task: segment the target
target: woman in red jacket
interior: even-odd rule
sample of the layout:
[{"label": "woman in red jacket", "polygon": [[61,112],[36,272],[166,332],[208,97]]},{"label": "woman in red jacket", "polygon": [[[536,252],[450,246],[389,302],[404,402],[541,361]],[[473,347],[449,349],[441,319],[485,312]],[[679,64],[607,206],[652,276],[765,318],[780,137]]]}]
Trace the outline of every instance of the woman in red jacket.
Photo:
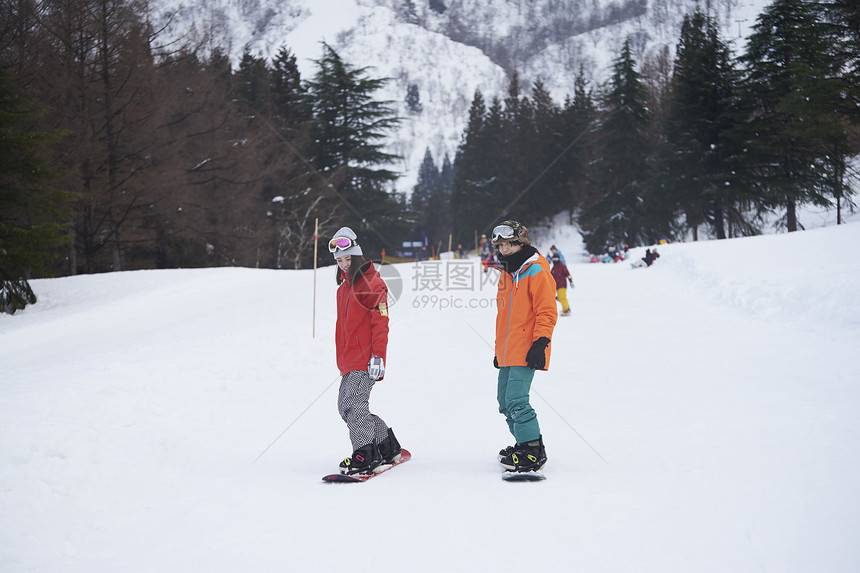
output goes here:
[{"label": "woman in red jacket", "polygon": [[546,463],[546,453],[536,414],[529,402],[530,387],[536,370],[548,370],[551,338],[557,320],[556,291],[547,260],[531,245],[527,229],[516,221],[505,221],[494,229],[492,241],[498,248],[498,258],[502,271],[498,287],[495,350],[494,364],[499,370],[497,392],[500,413],[504,414],[509,428],[517,443],[499,452],[500,463],[505,470],[517,472],[537,471]]},{"label": "woman in red jacket", "polygon": [[328,246],[338,264],[337,319],[335,332],[337,364],[342,377],[338,400],[338,409],[348,428],[354,453],[340,464],[340,472],[346,474],[371,473],[380,465],[394,463],[401,454],[401,447],[393,432],[382,419],[369,411],[369,397],[375,382],[384,378],[388,334],[387,287],[370,259],[364,258],[355,233],[348,227],[343,227],[334,234]]}]

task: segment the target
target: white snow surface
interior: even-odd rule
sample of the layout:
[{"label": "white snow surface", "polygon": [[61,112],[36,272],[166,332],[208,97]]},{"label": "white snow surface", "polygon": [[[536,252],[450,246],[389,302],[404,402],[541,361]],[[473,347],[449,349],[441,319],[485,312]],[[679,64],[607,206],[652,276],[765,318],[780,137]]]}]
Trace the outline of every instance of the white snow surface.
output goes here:
[{"label": "white snow surface", "polygon": [[394,429],[413,460],[363,485],[324,484],[321,480],[352,449],[336,408],[339,377],[334,360],[335,286],[333,266],[317,270],[314,324],[314,272],[228,268],[128,272],[32,281],[40,302],[13,316],[0,314],[0,572],[30,572],[505,571],[536,561],[542,571],[633,572],[855,572],[860,570],[860,383],[860,254],[860,222],[788,234],[658,246],[661,256],[651,268],[582,263],[578,236],[561,230],[538,241],[554,241],[567,257],[576,287],[569,292],[573,313],[556,325],[550,371],[535,376],[532,395],[547,447],[546,482],[503,483],[495,453],[512,441],[495,401],[496,370],[492,369],[495,291],[474,260],[398,265],[385,269],[392,285],[400,274],[404,291],[390,309],[391,330],[386,378],[375,387],[370,404]]}]

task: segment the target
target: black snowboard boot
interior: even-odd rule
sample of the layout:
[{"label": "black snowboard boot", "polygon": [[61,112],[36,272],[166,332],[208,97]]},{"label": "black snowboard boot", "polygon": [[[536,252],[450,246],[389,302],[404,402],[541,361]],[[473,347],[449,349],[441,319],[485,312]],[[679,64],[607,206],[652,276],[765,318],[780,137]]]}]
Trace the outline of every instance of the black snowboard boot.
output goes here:
[{"label": "black snowboard boot", "polygon": [[399,460],[402,449],[400,444],[394,434],[393,430],[389,426],[388,431],[388,437],[379,444],[379,449],[382,460],[381,464],[393,464]]},{"label": "black snowboard boot", "polygon": [[537,471],[543,467],[547,460],[545,448],[542,439],[542,435],[536,440],[524,443],[518,443],[510,453],[503,457],[500,462],[502,467],[508,471],[519,472]]},{"label": "black snowboard boot", "polygon": [[370,474],[382,462],[378,447],[374,444],[370,444],[360,448],[354,452],[351,457],[344,459],[339,466],[341,474]]},{"label": "black snowboard boot", "polygon": [[498,452],[498,460],[500,461],[507,456],[509,456],[516,448],[517,447],[514,445],[508,446]]}]

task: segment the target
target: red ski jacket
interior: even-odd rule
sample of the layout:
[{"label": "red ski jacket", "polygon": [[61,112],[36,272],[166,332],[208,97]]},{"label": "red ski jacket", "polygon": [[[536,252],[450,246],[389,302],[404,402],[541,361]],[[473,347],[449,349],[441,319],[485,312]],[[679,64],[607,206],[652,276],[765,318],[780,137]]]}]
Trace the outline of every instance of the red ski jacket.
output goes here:
[{"label": "red ski jacket", "polygon": [[552,266],[551,273],[556,285],[556,289],[567,288],[567,283],[570,273],[567,267],[562,262],[558,261]]},{"label": "red ski jacket", "polygon": [[387,287],[369,259],[363,259],[361,270],[353,278],[338,269],[337,278],[340,285],[337,292],[337,319],[335,331],[337,365],[342,376],[352,371],[367,370],[368,363],[372,355],[380,356],[385,362],[388,338]]}]

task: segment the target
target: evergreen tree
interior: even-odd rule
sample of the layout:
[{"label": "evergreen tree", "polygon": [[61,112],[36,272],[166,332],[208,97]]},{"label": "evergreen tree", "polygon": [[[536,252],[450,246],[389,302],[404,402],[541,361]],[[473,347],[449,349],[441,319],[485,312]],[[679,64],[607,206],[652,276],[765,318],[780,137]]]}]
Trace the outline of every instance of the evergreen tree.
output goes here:
[{"label": "evergreen tree", "polygon": [[237,71],[233,79],[237,94],[237,98],[242,104],[245,113],[253,114],[261,113],[267,116],[271,115],[272,97],[270,90],[270,74],[265,59],[253,56],[250,52],[250,47],[246,45]]},{"label": "evergreen tree", "polygon": [[665,130],[670,148],[666,163],[668,175],[667,186],[675,208],[685,215],[687,225],[696,232],[699,225],[705,222],[711,226],[717,238],[726,238],[725,215],[732,206],[731,185],[726,185],[731,179],[726,142],[728,132],[732,124],[730,118],[734,85],[737,79],[733,66],[729,47],[720,39],[717,25],[713,18],[697,10],[693,15],[685,16],[677,49]]},{"label": "evergreen tree", "polygon": [[275,115],[280,119],[280,123],[288,129],[296,129],[311,119],[310,103],[307,92],[302,83],[296,57],[287,47],[282,46],[273,59],[270,74],[270,91]]},{"label": "evergreen tree", "polygon": [[511,218],[524,221],[532,221],[536,216],[535,206],[542,200],[542,195],[532,183],[536,175],[536,166],[539,162],[537,146],[537,137],[534,130],[533,111],[530,100],[521,94],[518,74],[514,72],[511,78],[501,117],[501,137],[497,139],[489,136],[488,141],[501,142],[489,148],[495,157],[493,162],[495,166],[492,173],[496,175],[495,198],[501,210],[499,218]]},{"label": "evergreen tree", "polygon": [[822,5],[824,19],[827,24],[827,32],[830,37],[831,50],[842,70],[843,89],[841,93],[842,97],[837,109],[847,117],[852,125],[856,125],[860,118],[860,53],[860,4],[853,0],[832,0]]},{"label": "evergreen tree", "polygon": [[[299,150],[307,147],[312,118],[311,100],[302,82],[295,55],[287,48],[283,46],[273,59],[271,68],[268,72],[271,103],[271,115],[262,128],[263,132],[274,132],[278,137],[271,140],[262,154],[267,165],[260,170],[264,174],[262,196],[267,203],[268,218],[272,224],[267,230],[267,242],[275,247],[267,249],[266,254],[275,258],[271,265],[277,268],[306,268],[313,265],[313,240],[315,220],[319,219],[321,232],[325,232],[334,219],[336,203],[324,182],[316,173]],[[316,253],[322,258],[329,253]]]},{"label": "evergreen tree", "polygon": [[429,0],[429,8],[439,14],[443,14],[447,8],[443,0]]},{"label": "evergreen tree", "polygon": [[58,222],[66,219],[68,203],[66,196],[51,187],[58,174],[52,170],[49,146],[58,142],[62,135],[59,131],[42,132],[33,130],[30,126],[43,112],[40,105],[23,97],[12,84],[5,70],[0,67],[0,313],[13,313],[37,301],[28,281],[29,277],[40,276],[53,253],[52,249],[68,241],[64,226]]},{"label": "evergreen tree", "polygon": [[419,24],[419,19],[417,13],[416,7],[413,0],[403,0],[402,9],[402,14],[405,21],[411,24]]},{"label": "evergreen tree", "polygon": [[440,171],[440,187],[448,192],[452,189],[455,177],[455,169],[446,152]]},{"label": "evergreen tree", "polygon": [[564,166],[569,198],[567,204],[572,210],[580,209],[590,201],[594,193],[593,186],[593,171],[590,167],[594,158],[594,140],[592,129],[597,117],[597,111],[592,91],[585,75],[584,69],[582,65],[574,81],[574,96],[566,98],[561,114],[561,127],[565,144],[568,150],[564,157]]},{"label": "evergreen tree", "polygon": [[439,185],[435,194],[431,196],[430,203],[430,209],[436,218],[436,234],[437,240],[446,238],[453,232],[451,206],[451,199],[456,171],[447,154],[443,158],[442,165],[439,176]]},{"label": "evergreen tree", "polygon": [[857,129],[860,118],[860,36],[860,4],[852,0],[834,0],[823,4],[823,18],[826,23],[825,30],[830,38],[828,43],[840,73],[832,78],[829,83],[831,100],[829,104],[834,113],[830,116],[824,142],[829,151],[821,162],[827,176],[829,189],[836,203],[838,224],[843,222],[842,211],[844,202],[852,209],[856,207],[852,200],[853,190],[846,180],[849,171],[848,159],[860,152],[860,134]]},{"label": "evergreen tree", "polygon": [[329,178],[339,197],[348,209],[348,215],[357,231],[364,229],[372,232],[362,233],[366,245],[373,251],[399,244],[397,234],[405,234],[404,223],[401,219],[402,206],[389,191],[390,184],[398,178],[398,174],[386,168],[396,157],[384,150],[386,136],[399,122],[389,102],[374,99],[375,92],[382,88],[386,80],[368,77],[367,68],[354,68],[343,61],[331,47],[323,43],[323,56],[316,62],[318,70],[313,80],[307,84],[312,96],[314,115],[312,143],[312,161],[318,171]]},{"label": "evergreen tree", "polygon": [[781,206],[785,211],[784,224],[789,232],[798,230],[797,205],[808,203],[827,205],[830,201],[822,194],[826,185],[821,168],[816,166],[826,152],[821,129],[832,132],[839,120],[831,114],[840,60],[835,54],[818,5],[802,0],[775,0],[759,17],[742,59],[747,65],[743,94],[750,117],[740,134],[746,147],[755,183],[759,190],[761,204],[766,208]]},{"label": "evergreen tree", "polygon": [[439,187],[440,181],[440,175],[429,147],[425,149],[425,154],[418,172],[417,182],[413,189],[411,200],[411,206],[414,211],[425,211],[428,207],[431,195]]},{"label": "evergreen tree", "polygon": [[455,173],[451,196],[451,206],[454,240],[460,243],[471,240],[474,231],[483,232],[484,227],[489,224],[487,212],[492,208],[493,193],[491,188],[494,178],[488,155],[489,147],[488,134],[490,130],[486,125],[488,121],[486,104],[481,90],[476,90],[470,107],[467,125],[455,159]]},{"label": "evergreen tree", "polygon": [[438,197],[441,191],[441,179],[430,149],[426,148],[424,157],[418,173],[417,181],[413,189],[409,207],[416,213],[416,221],[424,230],[431,244],[435,244],[442,238],[439,232],[444,214],[438,210]]},{"label": "evergreen tree", "polygon": [[405,102],[410,113],[415,114],[420,114],[423,110],[423,106],[421,103],[419,90],[417,84],[410,84],[407,89],[407,94],[405,100]]},{"label": "evergreen tree", "polygon": [[[483,124],[481,137],[483,148],[481,152],[483,176],[481,191],[481,199],[478,205],[479,210],[472,231],[465,239],[474,241],[474,234],[488,233],[499,220],[513,217],[510,209],[516,206],[512,195],[517,189],[511,181],[506,179],[512,166],[506,164],[509,158],[510,146],[507,140],[510,129],[505,107],[500,97],[494,97],[491,101]],[[516,216],[522,218],[519,210]]]},{"label": "evergreen tree", "polygon": [[[654,123],[659,126],[665,123],[670,96],[671,80],[673,72],[673,64],[669,45],[664,45],[660,48],[646,55],[640,68],[640,72],[643,78],[643,83],[647,94],[646,101]],[[660,137],[659,131],[655,134]]]},{"label": "evergreen tree", "polygon": [[533,112],[533,127],[530,131],[535,139],[529,145],[535,152],[531,183],[532,189],[527,193],[532,204],[532,211],[538,219],[548,217],[571,207],[570,198],[567,187],[569,177],[570,151],[562,120],[562,111],[554,101],[542,82],[538,81],[533,84],[531,100]]},{"label": "evergreen tree", "polygon": [[649,114],[644,104],[644,93],[632,54],[631,41],[627,39],[613,65],[613,72],[605,99],[603,120],[597,130],[600,161],[596,165],[597,182],[601,195],[583,214],[581,219],[586,233],[586,245],[591,252],[601,252],[607,244],[647,244],[653,242],[669,222],[655,219],[653,213],[648,211],[649,203],[653,201],[651,186],[652,180],[652,166],[649,159],[650,145],[647,134],[651,124]]}]

